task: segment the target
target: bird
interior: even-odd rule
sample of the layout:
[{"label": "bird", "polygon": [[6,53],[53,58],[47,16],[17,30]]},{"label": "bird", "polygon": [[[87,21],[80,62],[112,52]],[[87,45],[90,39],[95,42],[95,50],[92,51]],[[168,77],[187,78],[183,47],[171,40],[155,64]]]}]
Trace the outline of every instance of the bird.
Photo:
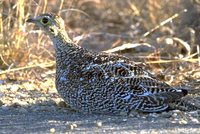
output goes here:
[{"label": "bird", "polygon": [[52,40],[55,51],[56,69],[55,83],[57,91],[66,103],[73,109],[83,113],[107,114],[118,115],[128,115],[135,112],[150,113],[167,111],[167,110],[177,106],[181,103],[182,98],[188,94],[188,90],[174,87],[158,79],[142,66],[135,63],[135,62],[124,56],[116,54],[101,52],[95,52],[82,47],[72,41],[65,30],[64,20],[58,15],[50,13],[44,13],[34,17],[29,17],[26,22],[28,23],[32,23],[43,30],[50,38]]}]

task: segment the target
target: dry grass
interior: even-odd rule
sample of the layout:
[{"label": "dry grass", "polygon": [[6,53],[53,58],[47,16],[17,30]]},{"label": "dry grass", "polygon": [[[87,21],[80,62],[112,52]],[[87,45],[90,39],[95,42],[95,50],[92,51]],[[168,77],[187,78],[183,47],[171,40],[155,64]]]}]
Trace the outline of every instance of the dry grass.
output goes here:
[{"label": "dry grass", "polygon": [[[168,0],[142,0],[138,1],[132,0],[126,0],[122,1],[118,0],[114,0],[112,3],[106,0],[67,0],[69,1],[41,0],[37,1],[31,0],[4,0],[0,2],[0,50],[1,48],[0,57],[0,74],[3,80],[3,75],[11,73],[17,73],[17,75],[12,75],[13,79],[17,79],[19,75],[23,78],[27,79],[37,74],[41,71],[45,71],[47,70],[35,69],[43,63],[48,64],[54,62],[54,52],[50,40],[40,31],[34,31],[32,26],[28,25],[25,22],[29,15],[35,16],[41,13],[48,12],[58,13],[64,18],[67,25],[66,29],[71,32],[70,36],[77,40],[77,35],[84,35],[78,37],[81,38],[80,45],[97,51],[101,51],[114,48],[121,45],[127,43],[143,42],[148,43],[154,48],[153,51],[142,47],[138,50],[137,48],[120,51],[120,53],[130,57],[137,61],[145,61],[150,65],[148,66],[156,72],[165,72],[166,75],[173,75],[177,76],[181,73],[194,71],[194,69],[190,70],[192,67],[199,68],[200,60],[198,33],[200,29],[198,29],[198,20],[190,22],[185,21],[193,19],[187,17],[187,15],[192,16],[200,13],[197,9],[195,1],[189,0],[176,0],[168,2]],[[195,8],[189,9],[187,13],[182,13],[183,10],[189,6],[188,2]],[[200,79],[200,75],[195,75],[193,79]],[[174,72],[173,70],[180,67],[183,69]],[[168,19],[171,20],[166,23],[160,23]],[[176,17],[170,19],[170,17],[176,15]],[[144,37],[145,32],[151,32],[147,34]],[[174,37],[178,38],[179,41],[175,40]],[[32,67],[34,67],[34,72]],[[188,75],[183,76],[188,77]]]}]

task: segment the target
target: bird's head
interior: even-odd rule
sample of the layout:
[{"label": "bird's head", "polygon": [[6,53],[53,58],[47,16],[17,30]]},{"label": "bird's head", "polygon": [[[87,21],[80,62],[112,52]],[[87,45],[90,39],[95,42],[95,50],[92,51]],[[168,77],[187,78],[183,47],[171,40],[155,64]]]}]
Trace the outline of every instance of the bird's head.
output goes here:
[{"label": "bird's head", "polygon": [[64,21],[62,18],[56,15],[45,13],[47,14],[42,14],[34,18],[30,18],[26,21],[29,23],[33,23],[38,27],[44,30],[49,36],[53,37],[57,36],[59,32],[63,32],[65,30]]}]

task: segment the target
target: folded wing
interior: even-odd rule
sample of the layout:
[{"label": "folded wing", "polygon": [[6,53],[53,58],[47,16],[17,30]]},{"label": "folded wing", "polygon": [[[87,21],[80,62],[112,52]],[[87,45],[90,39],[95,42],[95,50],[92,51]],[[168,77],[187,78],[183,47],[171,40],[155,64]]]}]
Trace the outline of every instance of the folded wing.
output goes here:
[{"label": "folded wing", "polygon": [[91,76],[87,78],[89,79],[95,79],[93,84],[95,84],[95,81],[100,82],[101,82],[107,86],[108,88],[112,88],[117,94],[115,96],[119,98],[125,102],[129,105],[130,105],[130,109],[139,110],[139,111],[148,112],[155,112],[162,111],[168,108],[169,103],[172,103],[177,101],[187,94],[187,91],[179,89],[174,88],[169,85],[154,78],[150,73],[139,66],[135,64],[123,61],[117,60],[119,61],[112,61],[106,62],[102,64],[93,64],[89,66],[86,66],[84,70],[83,68],[84,74],[84,76]]}]

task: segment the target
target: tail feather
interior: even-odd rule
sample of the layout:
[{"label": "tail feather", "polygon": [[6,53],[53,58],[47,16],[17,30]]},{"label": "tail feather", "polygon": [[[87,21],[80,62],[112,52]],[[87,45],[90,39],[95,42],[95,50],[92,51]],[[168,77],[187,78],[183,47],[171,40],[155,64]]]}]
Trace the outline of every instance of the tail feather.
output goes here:
[{"label": "tail feather", "polygon": [[158,102],[163,103],[171,103],[181,100],[181,98],[187,95],[188,93],[188,91],[186,90],[180,89],[182,90],[180,90],[176,92],[164,92],[158,93],[154,95],[155,97],[158,101]]},{"label": "tail feather", "polygon": [[198,107],[195,105],[191,103],[185,101],[185,100],[181,100],[173,103],[170,103],[168,109],[170,110],[177,109],[183,111],[193,111],[200,110],[200,107]]},{"label": "tail feather", "polygon": [[196,106],[183,100],[182,97],[186,96],[188,94],[188,90],[184,89],[178,89],[177,92],[163,92],[152,95],[147,96],[143,96],[141,97],[142,99],[141,103],[138,104],[137,109],[144,112],[160,112],[166,110],[170,110],[177,109],[183,111],[194,111],[198,109],[200,109]]},{"label": "tail feather", "polygon": [[[181,98],[181,99],[176,101],[172,103],[169,103],[169,108],[173,109],[177,109],[183,111],[192,111],[199,110],[200,108],[200,107],[197,106],[189,102],[186,101],[188,100],[182,100],[185,98]],[[189,94],[194,94],[199,93],[199,90],[189,89],[185,88],[182,88],[178,90],[182,90],[183,96],[185,96]]]}]

